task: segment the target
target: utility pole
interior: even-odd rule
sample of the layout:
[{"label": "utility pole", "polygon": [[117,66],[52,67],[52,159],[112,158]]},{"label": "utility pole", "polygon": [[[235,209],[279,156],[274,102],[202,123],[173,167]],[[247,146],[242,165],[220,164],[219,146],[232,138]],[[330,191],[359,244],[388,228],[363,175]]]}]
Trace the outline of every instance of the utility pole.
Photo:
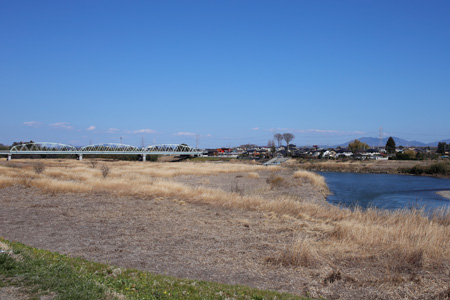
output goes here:
[{"label": "utility pole", "polygon": [[122,146],[122,135],[120,138],[120,143]]},{"label": "utility pole", "polygon": [[196,149],[198,149],[199,140],[199,136],[197,133],[196,135]]}]

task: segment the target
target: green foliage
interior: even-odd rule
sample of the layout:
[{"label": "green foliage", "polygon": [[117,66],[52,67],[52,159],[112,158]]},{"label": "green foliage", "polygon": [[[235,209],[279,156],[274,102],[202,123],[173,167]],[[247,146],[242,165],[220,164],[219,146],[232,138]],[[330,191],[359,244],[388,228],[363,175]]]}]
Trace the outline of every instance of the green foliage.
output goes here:
[{"label": "green foliage", "polygon": [[352,142],[348,144],[350,145],[348,146],[351,151],[355,153],[356,152],[360,152],[370,148],[369,147],[368,144],[362,142],[356,139]]},{"label": "green foliage", "polygon": [[430,166],[427,171],[428,174],[440,174],[445,175],[450,174],[450,167],[448,163],[435,163],[431,165]]},{"label": "green foliage", "polygon": [[58,299],[100,299],[104,298],[105,292],[105,288],[97,285],[89,278],[88,274],[81,274],[73,264],[77,259],[72,259],[73,261],[62,255],[36,250],[32,250],[20,244],[14,244],[13,251],[16,256],[19,255],[23,259],[15,259],[6,253],[0,254],[0,274],[10,279],[19,278],[23,284],[33,288],[31,291],[39,295],[48,290],[56,292]]},{"label": "green foliage", "polygon": [[0,276],[4,285],[13,284],[25,285],[33,298],[38,299],[45,293],[54,292],[57,299],[118,299],[118,295],[126,299],[242,299],[246,300],[257,299],[310,299],[283,293],[279,293],[271,291],[264,291],[242,286],[221,284],[217,283],[176,278],[152,274],[147,272],[131,269],[123,269],[84,260],[80,258],[74,258],[56,253],[29,247],[19,243],[9,242],[1,238],[1,242],[7,244],[13,249],[14,257],[7,253],[0,253]]},{"label": "green foliage", "polygon": [[416,152],[413,150],[405,150],[407,151],[399,152],[396,155],[396,159],[399,160],[415,160],[416,158]]},{"label": "green foliage", "polygon": [[422,160],[425,159],[425,156],[423,152],[418,152],[416,155],[416,159],[418,160]]},{"label": "green foliage", "polygon": [[440,142],[439,141],[437,150],[436,152],[440,154],[445,154],[446,150],[446,149],[450,148],[450,144],[447,146],[448,145],[444,142]]},{"label": "green foliage", "polygon": [[392,137],[388,137],[390,138],[388,139],[385,147],[387,152],[390,154],[396,153],[395,152],[396,148],[396,144],[393,138]]},{"label": "green foliage", "polygon": [[399,170],[397,170],[401,173],[404,173],[416,175],[420,175],[424,173],[425,172],[423,167],[419,165],[417,165],[410,168],[399,168]]},{"label": "green foliage", "polygon": [[416,175],[420,175],[424,174],[431,175],[450,175],[450,165],[449,163],[441,162],[437,162],[427,166],[416,165],[410,168],[399,168],[399,173],[404,173]]},{"label": "green foliage", "polygon": [[153,162],[157,162],[159,158],[159,155],[147,155],[146,158],[147,161]]}]

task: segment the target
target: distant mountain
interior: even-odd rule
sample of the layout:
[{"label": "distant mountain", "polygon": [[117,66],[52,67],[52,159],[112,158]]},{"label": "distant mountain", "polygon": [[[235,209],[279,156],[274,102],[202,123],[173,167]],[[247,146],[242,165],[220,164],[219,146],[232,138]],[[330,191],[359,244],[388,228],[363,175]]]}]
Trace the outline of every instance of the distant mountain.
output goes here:
[{"label": "distant mountain", "polygon": [[[429,143],[425,143],[418,141],[413,140],[413,141],[406,140],[398,137],[393,137],[394,140],[397,146],[412,147],[410,146],[421,147],[425,147],[429,146],[431,147],[435,147],[437,146],[439,142],[443,142],[450,143],[450,139],[443,140]],[[388,139],[389,138],[383,138],[380,144],[380,140],[378,138],[368,137],[360,137],[362,138],[358,138],[358,140],[367,144],[372,147],[383,146],[385,146]],[[339,145],[333,146],[336,147],[348,147],[348,144],[352,142],[354,140],[352,140],[345,143]]]},{"label": "distant mountain", "polygon": [[450,139],[445,139],[447,140],[441,140],[436,142],[430,143],[428,144],[431,146],[437,146],[439,142],[441,142],[450,143]]}]

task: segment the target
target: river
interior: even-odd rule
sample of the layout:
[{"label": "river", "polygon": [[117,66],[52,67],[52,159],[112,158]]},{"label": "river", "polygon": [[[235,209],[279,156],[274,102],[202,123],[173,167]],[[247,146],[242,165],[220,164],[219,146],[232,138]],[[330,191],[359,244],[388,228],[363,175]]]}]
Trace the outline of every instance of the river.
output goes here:
[{"label": "river", "polygon": [[450,208],[450,199],[441,196],[435,193],[438,191],[450,190],[450,179],[445,179],[429,177],[400,175],[380,174],[345,173],[329,172],[317,172],[326,178],[325,179],[332,194],[326,198],[331,203],[339,205],[351,207],[357,205],[363,208],[372,207],[391,210],[414,207],[425,207],[427,210],[432,209],[446,207]]}]

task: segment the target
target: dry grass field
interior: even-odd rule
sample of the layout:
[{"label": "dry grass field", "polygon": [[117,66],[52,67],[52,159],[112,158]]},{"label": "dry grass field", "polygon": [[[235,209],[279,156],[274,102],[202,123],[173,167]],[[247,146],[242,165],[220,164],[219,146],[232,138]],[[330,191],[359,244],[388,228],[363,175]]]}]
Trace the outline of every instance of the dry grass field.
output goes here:
[{"label": "dry grass field", "polygon": [[[178,276],[245,284],[253,286],[335,299],[449,299],[450,292],[450,217],[442,211],[436,213],[432,219],[425,217],[421,211],[403,211],[391,212],[372,210],[367,211],[343,209],[328,204],[324,199],[329,192],[324,179],[315,173],[290,167],[267,167],[258,165],[229,163],[156,163],[99,161],[95,163],[64,160],[16,160],[0,164],[0,233],[7,238],[31,243],[41,247],[103,261],[112,261],[116,264],[131,264],[120,249],[133,249],[133,257],[146,257],[146,263],[136,263],[131,266]],[[159,225],[158,230],[147,232],[146,222]],[[149,243],[156,243],[159,248],[153,252],[146,250]],[[82,243],[87,243],[92,251],[83,251]],[[115,256],[110,252],[118,249]]]}]

